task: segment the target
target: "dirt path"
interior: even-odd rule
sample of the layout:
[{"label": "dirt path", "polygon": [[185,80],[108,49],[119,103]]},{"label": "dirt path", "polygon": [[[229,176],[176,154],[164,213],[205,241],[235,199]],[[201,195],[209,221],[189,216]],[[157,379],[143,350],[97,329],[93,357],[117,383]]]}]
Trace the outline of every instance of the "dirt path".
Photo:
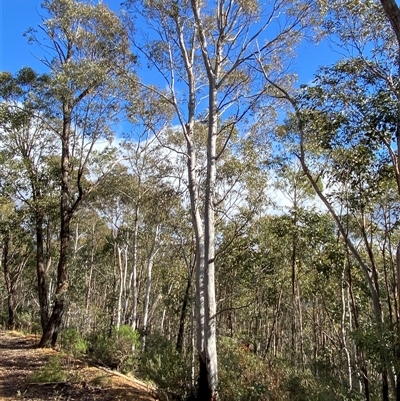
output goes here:
[{"label": "dirt path", "polygon": [[101,368],[88,366],[85,362],[64,358],[60,358],[62,369],[67,375],[66,382],[36,384],[31,382],[32,374],[36,373],[47,364],[51,355],[59,355],[54,349],[35,349],[38,339],[32,336],[26,336],[13,332],[0,331],[0,401],[17,401],[21,400],[42,401],[58,400],[73,401],[107,401],[111,400],[132,401],[153,401],[157,400],[154,389],[135,379]]}]

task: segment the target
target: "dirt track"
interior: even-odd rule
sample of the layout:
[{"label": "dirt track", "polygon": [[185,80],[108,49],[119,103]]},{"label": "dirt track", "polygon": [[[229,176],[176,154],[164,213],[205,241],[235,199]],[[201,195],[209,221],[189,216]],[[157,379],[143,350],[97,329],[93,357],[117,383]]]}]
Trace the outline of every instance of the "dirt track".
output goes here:
[{"label": "dirt track", "polygon": [[22,399],[36,401],[64,400],[71,401],[106,401],[110,400],[151,401],[157,400],[154,390],[142,382],[108,370],[97,367],[90,367],[84,362],[65,358],[61,358],[63,369],[67,374],[67,382],[38,384],[30,383],[30,377],[48,362],[49,356],[59,354],[53,349],[36,349],[38,339],[32,336],[26,336],[13,332],[0,331],[0,400],[9,400],[18,401]]}]

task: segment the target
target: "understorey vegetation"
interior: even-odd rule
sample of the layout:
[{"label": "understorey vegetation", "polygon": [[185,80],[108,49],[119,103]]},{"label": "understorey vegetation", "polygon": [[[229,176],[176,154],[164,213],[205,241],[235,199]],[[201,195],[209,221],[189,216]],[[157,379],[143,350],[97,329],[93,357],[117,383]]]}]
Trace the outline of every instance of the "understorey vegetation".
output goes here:
[{"label": "understorey vegetation", "polygon": [[[16,72],[0,71],[0,260],[3,277],[0,281],[0,325],[40,335],[39,347],[60,347],[69,358],[90,358],[93,362],[152,382],[166,399],[208,401],[353,401],[400,401],[400,10],[394,0],[325,1],[303,0],[262,1],[126,0],[118,11],[113,4],[73,0],[43,0],[41,26],[25,33],[44,68],[38,72],[27,66]],[[314,78],[305,84],[297,76],[295,55],[322,42],[339,53],[333,65],[313,66]],[[36,382],[69,380],[56,356],[31,378]]]}]

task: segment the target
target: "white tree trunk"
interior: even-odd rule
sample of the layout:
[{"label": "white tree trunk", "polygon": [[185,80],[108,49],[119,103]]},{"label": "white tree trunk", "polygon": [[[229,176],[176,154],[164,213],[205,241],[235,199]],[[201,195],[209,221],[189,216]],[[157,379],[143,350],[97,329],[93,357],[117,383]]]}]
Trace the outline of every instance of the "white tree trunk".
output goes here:
[{"label": "white tree trunk", "polygon": [[160,227],[157,225],[155,232],[152,246],[150,252],[148,256],[147,265],[147,278],[145,299],[144,303],[143,322],[143,329],[142,346],[142,350],[146,349],[145,348],[146,338],[146,330],[148,329],[147,324],[148,326],[149,308],[151,291],[152,281],[152,270],[154,262],[154,258],[158,250],[157,245]]},{"label": "white tree trunk", "polygon": [[122,254],[122,250],[117,244],[116,248],[117,252],[117,256],[119,276],[119,288],[118,297],[117,310],[116,327],[119,328],[121,324],[122,308],[122,299],[124,291],[124,276],[123,271]]},{"label": "white tree trunk", "polygon": [[215,85],[215,75],[209,74],[209,120],[207,150],[207,169],[206,186],[205,209],[205,273],[204,277],[205,295],[205,329],[206,349],[207,365],[208,383],[212,398],[217,398],[218,378],[217,352],[216,339],[216,307],[215,284],[215,212],[214,208],[216,175],[216,160],[217,156],[216,145],[216,140],[218,133],[217,95],[217,91]]},{"label": "white tree trunk", "polygon": [[196,327],[197,331],[196,342],[196,346],[198,355],[204,365],[206,364],[205,340],[205,299],[204,276],[205,271],[204,234],[203,222],[200,213],[199,187],[197,173],[197,158],[194,134],[196,104],[196,100],[195,96],[196,90],[194,70],[194,53],[193,49],[187,49],[185,42],[183,32],[178,22],[177,24],[178,36],[181,54],[185,66],[189,90],[187,123],[182,125],[187,147],[187,163],[188,185],[191,209],[191,218],[195,236],[196,248],[196,272],[195,276],[196,290]]},{"label": "white tree trunk", "polygon": [[164,325],[166,313],[166,308],[163,309],[162,317],[160,325],[160,331],[162,335],[165,335],[164,330]]},{"label": "white tree trunk", "polygon": [[137,319],[137,305],[138,299],[137,276],[137,245],[138,231],[139,221],[138,217],[139,213],[139,205],[136,204],[134,229],[132,243],[132,270],[130,280],[131,284],[132,298],[132,304],[131,325],[132,329],[136,331]]},{"label": "white tree trunk", "polygon": [[[128,305],[128,295],[129,289],[127,288],[127,284],[128,262],[128,247],[126,246],[124,247],[122,256],[123,258],[123,301],[121,317],[121,324],[125,324],[126,320],[126,316]],[[129,282],[128,285],[130,285]]]},{"label": "white tree trunk", "polygon": [[[347,345],[346,326],[347,305],[346,301],[345,288],[346,283],[345,274],[346,265],[344,264],[342,272],[340,285],[341,295],[342,310],[341,325],[341,331],[343,347],[346,356],[348,372],[349,388],[349,392],[353,390],[352,375],[352,371],[351,358],[349,350]],[[351,315],[351,313],[348,314]]]}]

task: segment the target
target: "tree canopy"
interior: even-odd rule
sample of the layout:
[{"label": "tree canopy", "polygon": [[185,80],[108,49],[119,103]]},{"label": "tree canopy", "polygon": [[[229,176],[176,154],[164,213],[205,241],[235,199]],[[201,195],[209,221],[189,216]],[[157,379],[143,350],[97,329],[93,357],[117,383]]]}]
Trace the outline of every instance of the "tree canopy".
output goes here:
[{"label": "tree canopy", "polygon": [[[152,380],[170,398],[205,401],[230,400],[400,400],[400,153],[400,9],[393,0],[327,1],[290,0],[272,1],[127,0],[118,10],[83,0],[45,0],[42,4],[42,23],[26,33],[44,67],[40,73],[27,66],[16,73],[0,71],[0,261],[3,273],[0,324],[41,334],[40,347],[57,345],[75,355],[85,352],[108,366]],[[324,40],[338,53],[337,63],[316,68],[312,82],[302,82],[293,63],[299,45],[315,45]]]}]

